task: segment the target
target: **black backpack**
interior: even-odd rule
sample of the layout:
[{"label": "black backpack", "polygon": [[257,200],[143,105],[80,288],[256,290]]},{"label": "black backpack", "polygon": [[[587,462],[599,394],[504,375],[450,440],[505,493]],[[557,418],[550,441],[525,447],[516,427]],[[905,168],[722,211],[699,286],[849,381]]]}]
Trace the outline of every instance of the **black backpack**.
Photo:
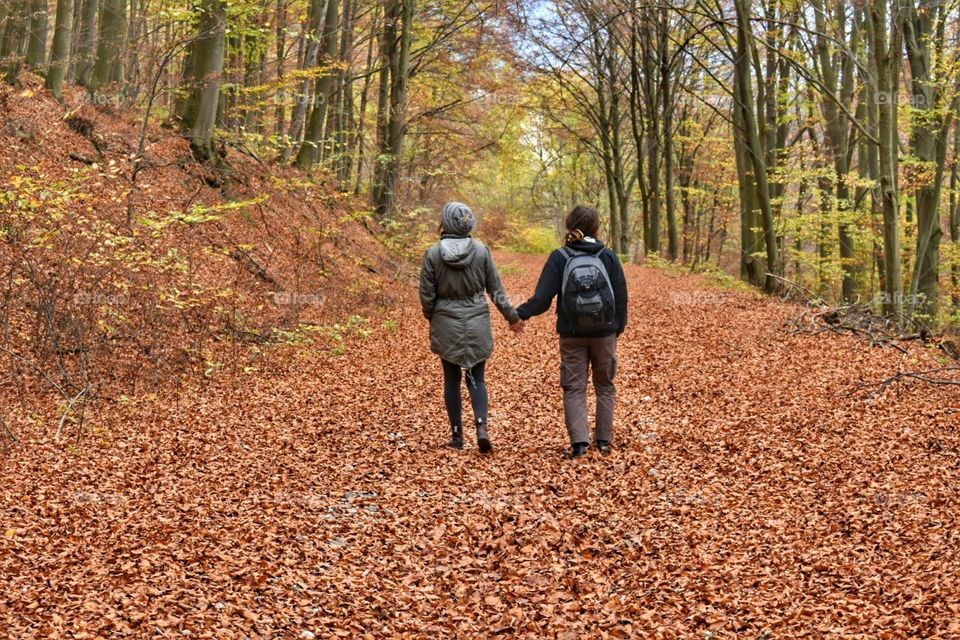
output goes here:
[{"label": "black backpack", "polygon": [[611,282],[605,266],[597,254],[576,251],[567,247],[559,249],[566,258],[562,279],[561,302],[575,333],[582,334],[616,330],[616,311],[614,294]]}]

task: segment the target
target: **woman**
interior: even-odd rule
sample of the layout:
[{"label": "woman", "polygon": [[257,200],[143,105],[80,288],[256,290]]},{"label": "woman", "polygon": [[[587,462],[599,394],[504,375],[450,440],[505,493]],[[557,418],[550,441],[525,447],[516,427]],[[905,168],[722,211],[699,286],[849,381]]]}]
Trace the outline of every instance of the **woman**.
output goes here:
[{"label": "woman", "polygon": [[461,398],[461,370],[465,370],[468,388],[475,420],[478,447],[484,455],[493,451],[488,430],[488,396],[484,379],[485,365],[493,350],[493,342],[488,305],[483,292],[488,294],[515,332],[521,331],[523,326],[514,307],[509,303],[489,248],[470,237],[476,225],[475,215],[464,203],[450,202],[444,206],[440,228],[441,239],[426,251],[421,272],[419,292],[424,317],[430,321],[430,349],[441,358],[444,377],[444,399],[452,434],[449,446],[460,450],[464,446]]},{"label": "woman", "polygon": [[617,365],[617,339],[626,327],[628,302],[625,276],[619,258],[596,238],[600,223],[599,212],[592,207],[577,204],[565,218],[566,229],[565,246],[551,253],[540,276],[534,296],[516,309],[523,322],[548,310],[554,297],[562,296],[557,305],[557,322],[561,359],[561,384],[563,389],[565,421],[572,445],[572,458],[584,456],[589,446],[587,395],[588,369],[593,368],[593,382],[597,397],[595,444],[600,453],[607,456],[611,450],[616,392],[614,381]]}]

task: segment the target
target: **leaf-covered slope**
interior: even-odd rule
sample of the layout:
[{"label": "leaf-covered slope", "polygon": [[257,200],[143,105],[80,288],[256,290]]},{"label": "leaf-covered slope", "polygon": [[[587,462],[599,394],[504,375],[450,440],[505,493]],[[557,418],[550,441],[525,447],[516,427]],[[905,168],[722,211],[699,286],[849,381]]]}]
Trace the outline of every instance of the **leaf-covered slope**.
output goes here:
[{"label": "leaf-covered slope", "polygon": [[62,105],[41,87],[38,77],[24,74],[24,88],[0,87],[0,322],[5,328],[0,340],[21,359],[0,355],[12,375],[0,378],[0,393],[14,387],[51,391],[36,373],[41,369],[71,397],[89,384],[88,398],[154,389],[169,375],[223,364],[229,357],[244,363],[249,345],[275,342],[304,323],[322,324],[349,315],[352,307],[390,301],[390,282],[400,264],[383,244],[384,233],[365,211],[365,203],[337,192],[323,182],[229,148],[227,175],[212,173],[191,161],[187,141],[174,131],[151,124],[145,131],[144,153],[140,157],[141,123],[136,114],[123,112],[113,106],[88,104],[85,92],[69,90]]}]

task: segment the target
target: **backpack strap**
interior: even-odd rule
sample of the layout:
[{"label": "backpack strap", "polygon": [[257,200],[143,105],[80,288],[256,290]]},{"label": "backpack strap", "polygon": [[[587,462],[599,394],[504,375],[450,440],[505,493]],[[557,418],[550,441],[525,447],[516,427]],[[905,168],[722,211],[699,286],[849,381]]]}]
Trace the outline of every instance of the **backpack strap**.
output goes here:
[{"label": "backpack strap", "polygon": [[565,297],[567,289],[567,283],[569,272],[570,262],[572,258],[582,255],[587,255],[583,252],[577,251],[566,246],[562,246],[559,250],[564,257],[565,261],[562,271],[561,282],[561,287],[560,294],[561,298]]}]

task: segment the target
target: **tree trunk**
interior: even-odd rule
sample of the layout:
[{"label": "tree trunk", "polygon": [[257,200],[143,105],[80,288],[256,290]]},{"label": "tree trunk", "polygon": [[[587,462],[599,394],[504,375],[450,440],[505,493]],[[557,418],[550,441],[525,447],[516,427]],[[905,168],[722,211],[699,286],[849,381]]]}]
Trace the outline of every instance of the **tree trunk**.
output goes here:
[{"label": "tree trunk", "polygon": [[830,292],[830,283],[826,275],[828,264],[833,254],[831,249],[833,244],[832,225],[832,213],[834,209],[834,201],[833,184],[830,178],[824,175],[829,170],[823,160],[817,158],[816,165],[821,174],[818,180],[820,225],[817,240],[817,259],[816,290],[820,293]]},{"label": "tree trunk", "polygon": [[[376,38],[370,36],[368,46],[363,85],[361,92],[357,128],[354,134],[357,159],[356,160],[356,178],[354,186],[354,195],[360,195],[363,177],[363,168],[365,161],[366,114],[369,97],[369,90],[374,76],[373,72],[374,54]],[[374,10],[374,14],[371,22],[370,33],[374,34],[378,32],[380,14],[379,9],[381,5],[377,5]]]},{"label": "tree trunk", "polygon": [[[679,188],[683,213],[681,236],[682,262],[685,264],[698,262],[698,249],[700,233],[700,217],[699,212],[695,212],[691,194],[694,182],[694,156],[695,150],[690,150],[687,141],[680,144],[678,156],[678,174]],[[686,140],[688,135],[687,118],[687,113],[685,108],[680,115],[680,135],[682,140]]]},{"label": "tree trunk", "polygon": [[310,170],[315,162],[321,157],[321,148],[324,143],[323,133],[336,72],[329,67],[335,62],[337,54],[337,33],[339,29],[339,0],[326,0],[326,9],[321,46],[322,57],[319,62],[326,67],[315,82],[315,87],[313,105],[304,135],[304,140],[298,152],[295,163],[300,168]]},{"label": "tree trunk", "polygon": [[877,132],[879,152],[879,182],[876,194],[883,212],[884,260],[885,287],[884,294],[884,311],[899,324],[903,324],[903,282],[902,278],[899,219],[897,192],[897,126],[896,101],[898,53],[900,49],[900,35],[895,21],[893,27],[888,48],[888,25],[886,0],[873,0],[867,21],[870,39],[872,74],[876,81],[876,91],[868,93],[868,108],[875,110],[877,115]]},{"label": "tree trunk", "polygon": [[64,80],[69,62],[70,46],[70,34],[73,21],[73,0],[57,0],[56,18],[50,65],[45,84],[57,99],[61,99]]},{"label": "tree trunk", "polygon": [[913,305],[912,312],[935,319],[938,309],[939,249],[943,233],[940,224],[940,204],[946,161],[947,142],[953,114],[960,106],[960,100],[951,96],[948,105],[941,86],[950,76],[950,70],[944,71],[944,31],[946,20],[944,5],[934,0],[919,0],[919,11],[912,0],[907,0],[900,8],[898,17],[901,21],[904,42],[911,73],[911,89],[913,108],[916,112],[912,119],[912,139],[913,155],[925,165],[934,167],[934,177],[918,187],[916,193],[917,230],[915,268],[911,284]]},{"label": "tree trunk", "polygon": [[21,67],[23,62],[22,45],[28,21],[27,6],[22,3],[17,3],[8,13],[3,32],[3,37],[0,43],[0,62],[3,66],[5,80],[10,83],[17,83]]},{"label": "tree trunk", "polygon": [[[306,40],[302,61],[300,66],[301,70],[313,69],[317,66],[319,55],[325,36],[325,18],[328,6],[328,0],[311,0],[308,13],[307,24],[305,28]],[[297,142],[300,138],[310,103],[309,98],[311,90],[309,78],[304,78],[300,83],[292,113],[288,137],[289,141],[282,155],[282,162],[286,163],[296,148]],[[314,100],[319,99],[314,94]]]},{"label": "tree trunk", "polygon": [[755,47],[750,22],[750,14],[744,0],[736,0],[738,33],[737,42],[737,55],[735,59],[735,84],[739,95],[737,100],[742,116],[742,124],[745,131],[744,139],[747,157],[752,165],[756,182],[756,193],[766,253],[766,275],[764,285],[765,291],[772,292],[778,289],[777,281],[774,276],[780,274],[779,253],[770,200],[770,195],[763,149],[759,137],[751,78],[749,48]]},{"label": "tree trunk", "polygon": [[[378,152],[387,148],[388,123],[389,119],[390,80],[390,62],[393,55],[393,49],[396,38],[396,18],[389,13],[393,10],[390,5],[384,5],[384,22],[379,47],[379,64],[376,118],[376,148]],[[383,198],[385,158],[382,154],[378,154],[375,159],[371,180],[371,196],[375,205]]]},{"label": "tree trunk", "polygon": [[200,100],[202,78],[200,74],[202,49],[206,44],[205,34],[198,32],[194,38],[188,45],[183,59],[181,78],[181,85],[176,93],[174,110],[180,127],[182,131],[188,132],[193,129]]},{"label": "tree trunk", "polygon": [[32,0],[29,37],[26,63],[32,69],[37,69],[46,63],[46,47],[48,31],[48,11],[47,0]]},{"label": "tree trunk", "polygon": [[126,99],[132,102],[136,101],[142,89],[141,51],[149,49],[150,33],[145,30],[147,15],[147,9],[146,4],[148,0],[130,0],[130,13],[128,23],[128,32],[125,47],[124,63],[125,67]]},{"label": "tree trunk", "polygon": [[[954,125],[953,157],[951,168],[950,187],[949,220],[950,239],[955,244],[960,245],[960,195],[958,191],[960,187],[960,121]],[[952,303],[955,310],[960,306],[960,259],[955,252],[955,256],[951,271],[952,297]]]},{"label": "tree trunk", "polygon": [[621,134],[620,86],[617,75],[617,65],[613,37],[609,36],[605,44],[600,41],[598,33],[596,59],[601,113],[606,121],[606,126],[601,125],[601,129],[609,131],[608,146],[611,163],[609,176],[612,180],[614,202],[611,203],[610,215],[611,223],[610,235],[611,247],[616,253],[627,253],[630,247],[629,226],[629,199],[625,183],[622,141]]},{"label": "tree trunk", "polygon": [[243,87],[247,89],[244,110],[242,129],[247,134],[259,134],[262,111],[260,106],[262,94],[262,84],[264,77],[267,46],[265,34],[269,32],[266,27],[265,17],[262,13],[254,19],[254,33],[246,35],[243,57]]},{"label": "tree trunk", "polygon": [[[760,252],[760,242],[758,233],[756,183],[753,165],[750,160],[746,142],[746,135],[741,108],[735,104],[733,111],[734,127],[734,149],[737,168],[740,209],[741,246],[740,261],[740,278],[756,286],[762,286],[764,281],[763,270],[756,254]],[[708,243],[712,236],[712,223]],[[709,261],[709,255],[705,260]]]},{"label": "tree trunk", "polygon": [[336,116],[332,121],[328,137],[332,140],[332,155],[331,159],[334,164],[338,187],[341,191],[345,191],[352,163],[352,156],[348,149],[348,138],[347,134],[348,122],[352,117],[353,105],[352,74],[350,63],[352,56],[356,6],[353,0],[344,0],[339,56],[339,67],[337,71]]},{"label": "tree trunk", "polygon": [[[648,222],[649,227],[645,243],[646,253],[660,253],[661,219],[661,190],[660,179],[661,123],[657,115],[660,106],[656,80],[656,59],[660,57],[657,52],[663,45],[664,37],[657,38],[651,21],[645,13],[642,17],[643,30],[642,35],[643,46],[641,50],[643,77],[644,101],[647,118],[647,135],[645,141],[646,154],[647,184],[649,201]],[[657,51],[653,49],[656,45]]]},{"label": "tree trunk", "polygon": [[584,12],[590,34],[589,47],[589,66],[590,81],[586,83],[593,91],[596,100],[590,106],[587,117],[599,139],[599,149],[595,149],[602,163],[609,213],[609,244],[613,251],[620,252],[623,233],[620,214],[622,187],[622,159],[619,154],[619,128],[617,123],[619,119],[616,81],[613,77],[615,73],[614,53],[609,42],[604,41],[604,28],[598,21],[594,12]]},{"label": "tree trunk", "polygon": [[388,81],[384,87],[384,76],[381,76],[381,92],[389,95],[382,113],[383,118],[379,154],[372,195],[377,216],[380,220],[392,216],[396,209],[400,162],[406,128],[405,115],[410,67],[410,52],[412,41],[412,28],[414,9],[414,0],[387,0],[384,16],[385,23],[381,59],[389,70]]},{"label": "tree trunk", "polygon": [[89,89],[91,85],[91,75],[94,63],[97,38],[97,17],[99,5],[99,0],[81,0],[80,11],[77,44],[75,54],[70,73],[71,77],[79,84]]},{"label": "tree trunk", "polygon": [[[953,127],[953,161],[950,166],[950,241],[960,246],[960,193],[957,192],[960,188],[960,122],[956,122]],[[960,256],[954,252],[953,266],[950,271],[950,280],[953,287],[953,293],[951,297],[954,309],[960,308]]]},{"label": "tree trunk", "polygon": [[[849,183],[850,146],[848,129],[849,119],[838,107],[837,101],[845,105],[852,105],[854,90],[853,65],[850,56],[845,53],[835,54],[833,42],[828,42],[826,16],[822,0],[814,0],[814,8],[816,31],[816,64],[825,93],[821,92],[820,109],[825,121],[825,138],[830,150],[833,163],[834,183],[831,191],[835,198],[835,206],[831,206],[831,212],[835,209],[838,221],[838,230],[840,261],[842,275],[841,294],[844,301],[853,300],[856,280],[853,262],[855,255],[854,239],[849,227],[850,192]],[[838,21],[840,39],[846,39],[846,7],[838,3],[834,12],[834,19]],[[856,50],[858,41],[856,28],[850,28],[848,47],[850,51]]]},{"label": "tree trunk", "polygon": [[660,64],[662,112],[664,172],[664,187],[668,229],[668,245],[667,256],[669,260],[676,261],[679,253],[679,244],[674,186],[673,137],[673,112],[667,39],[663,34],[668,33],[667,10],[664,6],[661,10],[661,36],[663,43],[660,53]]},{"label": "tree trunk", "polygon": [[640,189],[642,212],[642,239],[645,250],[649,248],[650,226],[650,217],[649,213],[650,205],[643,160],[644,140],[646,136],[645,124],[642,111],[643,105],[641,97],[642,91],[642,78],[640,58],[640,52],[637,45],[640,40],[639,19],[637,0],[631,0],[631,11],[629,61],[630,88],[629,103],[631,129],[636,155],[635,177]]},{"label": "tree trunk", "polygon": [[199,96],[195,117],[190,130],[190,147],[196,161],[219,163],[221,156],[215,148],[214,130],[217,120],[221,84],[225,55],[225,36],[226,16],[225,7],[222,0],[202,0],[201,10],[195,52],[195,78],[200,81]]},{"label": "tree trunk", "polygon": [[276,0],[275,17],[275,43],[277,92],[276,97],[274,133],[278,139],[282,136],[285,128],[286,107],[285,82],[286,34],[287,21],[285,0]]},{"label": "tree trunk", "polygon": [[90,90],[95,93],[110,83],[122,84],[124,80],[124,58],[123,54],[127,31],[126,8],[126,0],[103,0],[96,57],[90,80]]},{"label": "tree trunk", "polygon": [[[805,200],[806,200],[808,188],[808,182],[806,178],[802,178],[798,186],[798,191],[796,203],[796,216],[799,221],[804,215]],[[803,247],[801,234],[798,232],[794,241],[794,249],[796,256],[794,263],[794,270],[793,277],[800,282],[802,275],[802,264],[800,258]],[[799,159],[799,167],[802,176],[805,170],[805,162],[802,153]],[[785,255],[783,258],[786,272],[787,257]]]}]

